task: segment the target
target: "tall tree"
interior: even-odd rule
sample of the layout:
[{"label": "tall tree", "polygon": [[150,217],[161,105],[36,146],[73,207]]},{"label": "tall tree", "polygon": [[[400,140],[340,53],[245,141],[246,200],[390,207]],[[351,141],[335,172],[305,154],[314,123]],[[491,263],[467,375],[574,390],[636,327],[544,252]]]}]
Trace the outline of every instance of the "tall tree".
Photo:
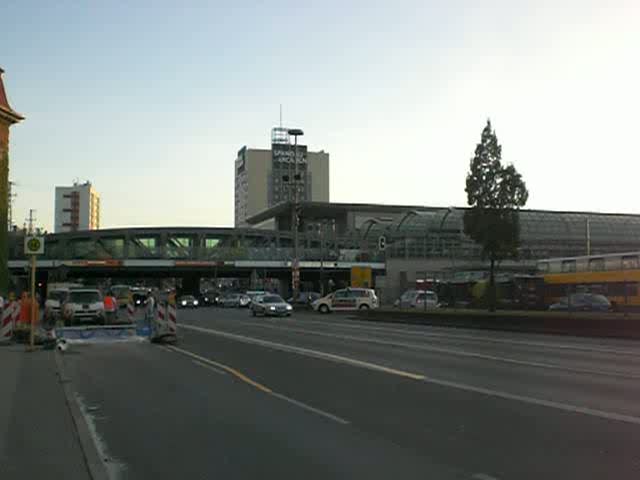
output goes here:
[{"label": "tall tree", "polygon": [[495,263],[503,259],[517,256],[520,230],[518,209],[526,204],[528,197],[528,191],[524,181],[513,165],[502,166],[502,150],[489,119],[482,132],[481,141],[476,145],[475,154],[470,163],[470,169],[466,179],[466,190],[469,208],[464,214],[464,232],[482,247],[483,255],[490,260],[489,307],[492,312],[495,308]]}]

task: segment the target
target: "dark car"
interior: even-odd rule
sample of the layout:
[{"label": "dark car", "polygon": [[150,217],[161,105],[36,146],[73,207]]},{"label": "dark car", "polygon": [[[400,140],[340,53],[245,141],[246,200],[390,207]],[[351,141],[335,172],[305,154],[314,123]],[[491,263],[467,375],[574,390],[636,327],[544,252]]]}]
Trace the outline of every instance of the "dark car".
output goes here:
[{"label": "dark car", "polygon": [[181,297],[180,297],[178,301],[178,307],[183,308],[197,308],[199,305],[199,301],[192,295],[185,295]]},{"label": "dark car", "polygon": [[261,315],[266,316],[290,316],[293,310],[292,306],[286,302],[278,295],[269,294],[261,296],[257,296],[251,303],[249,307],[253,316]]},{"label": "dark car", "polygon": [[133,302],[135,306],[136,307],[140,307],[144,306],[148,297],[148,292],[137,291],[132,293]]},{"label": "dark car", "polygon": [[612,310],[612,306],[608,299],[604,295],[584,293],[578,293],[562,298],[559,302],[552,304],[549,308],[550,311],[579,311],[602,312],[607,312]]},{"label": "dark car", "polygon": [[199,305],[204,307],[213,305],[216,303],[215,300],[215,294],[212,292],[205,292],[207,291],[200,293],[197,298]]},{"label": "dark car", "polygon": [[292,297],[287,300],[288,303],[299,307],[309,307],[310,309],[312,303],[322,297],[321,293],[315,292],[299,292],[298,296],[295,299]]}]

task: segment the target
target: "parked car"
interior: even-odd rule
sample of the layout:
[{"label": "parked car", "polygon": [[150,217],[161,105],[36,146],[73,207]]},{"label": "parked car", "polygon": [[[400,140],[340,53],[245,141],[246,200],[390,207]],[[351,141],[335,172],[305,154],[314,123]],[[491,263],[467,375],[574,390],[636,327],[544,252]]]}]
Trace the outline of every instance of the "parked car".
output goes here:
[{"label": "parked car", "polygon": [[394,302],[394,306],[400,308],[438,308],[439,305],[437,293],[429,290],[408,290],[402,294],[402,296]]},{"label": "parked car", "polygon": [[612,306],[610,302],[604,295],[585,293],[578,293],[562,298],[559,302],[552,304],[549,308],[550,311],[580,311],[603,312],[612,311]]},{"label": "parked car", "polygon": [[102,296],[99,290],[82,288],[84,289],[73,289],[69,291],[62,307],[64,321],[66,326],[82,324],[105,324],[105,314]]},{"label": "parked car", "polygon": [[199,301],[192,295],[182,295],[178,300],[178,306],[181,308],[198,308],[199,305]]},{"label": "parked car", "polygon": [[295,299],[292,297],[287,300],[288,303],[297,307],[310,307],[312,303],[322,297],[321,293],[315,292],[299,292],[298,296]]},{"label": "parked car", "polygon": [[336,291],[313,302],[311,307],[316,311],[323,313],[328,313],[332,311],[347,311],[362,310],[378,308],[379,304],[377,296],[375,294],[374,290],[365,288],[348,288]]},{"label": "parked car", "polygon": [[61,313],[62,306],[69,292],[69,289],[65,288],[63,289],[53,289],[49,291],[47,298],[45,301],[44,316],[46,322],[54,322],[60,317]]},{"label": "parked car", "polygon": [[278,295],[272,294],[268,294],[254,297],[249,308],[253,316],[261,315],[266,316],[290,316],[293,310],[293,307]]}]

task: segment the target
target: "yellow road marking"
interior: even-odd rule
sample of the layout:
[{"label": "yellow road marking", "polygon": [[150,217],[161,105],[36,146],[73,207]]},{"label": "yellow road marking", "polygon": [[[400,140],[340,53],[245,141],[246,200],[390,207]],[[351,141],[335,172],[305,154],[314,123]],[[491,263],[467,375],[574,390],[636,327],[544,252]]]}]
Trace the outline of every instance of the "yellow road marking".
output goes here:
[{"label": "yellow road marking", "polygon": [[347,425],[351,422],[342,418],[299,401],[273,391],[267,387],[251,379],[237,370],[225,365],[177,347],[166,345],[161,347],[168,351],[181,353],[192,358],[193,362],[201,366],[215,371],[220,374],[227,372],[233,375],[237,378],[246,383],[269,395],[308,411],[332,420],[343,425]]},{"label": "yellow road marking", "polygon": [[168,350],[184,354],[205,364],[216,367],[229,373],[244,382],[266,393],[272,393],[272,390],[248,377],[237,370],[225,365],[177,347],[169,345],[163,347]]}]

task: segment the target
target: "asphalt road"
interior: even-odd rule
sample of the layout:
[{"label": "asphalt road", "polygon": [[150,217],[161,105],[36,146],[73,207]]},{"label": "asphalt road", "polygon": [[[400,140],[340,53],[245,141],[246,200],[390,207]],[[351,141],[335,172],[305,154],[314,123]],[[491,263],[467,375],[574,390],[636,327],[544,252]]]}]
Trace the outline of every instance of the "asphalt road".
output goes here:
[{"label": "asphalt road", "polygon": [[147,344],[91,345],[73,348],[65,357],[66,370],[92,421],[115,477],[126,478],[410,478],[538,479],[543,478],[640,478],[640,343],[622,341],[358,322],[339,315],[296,314],[291,318],[252,318],[246,310],[212,308],[179,312],[180,340],[176,349]]}]

